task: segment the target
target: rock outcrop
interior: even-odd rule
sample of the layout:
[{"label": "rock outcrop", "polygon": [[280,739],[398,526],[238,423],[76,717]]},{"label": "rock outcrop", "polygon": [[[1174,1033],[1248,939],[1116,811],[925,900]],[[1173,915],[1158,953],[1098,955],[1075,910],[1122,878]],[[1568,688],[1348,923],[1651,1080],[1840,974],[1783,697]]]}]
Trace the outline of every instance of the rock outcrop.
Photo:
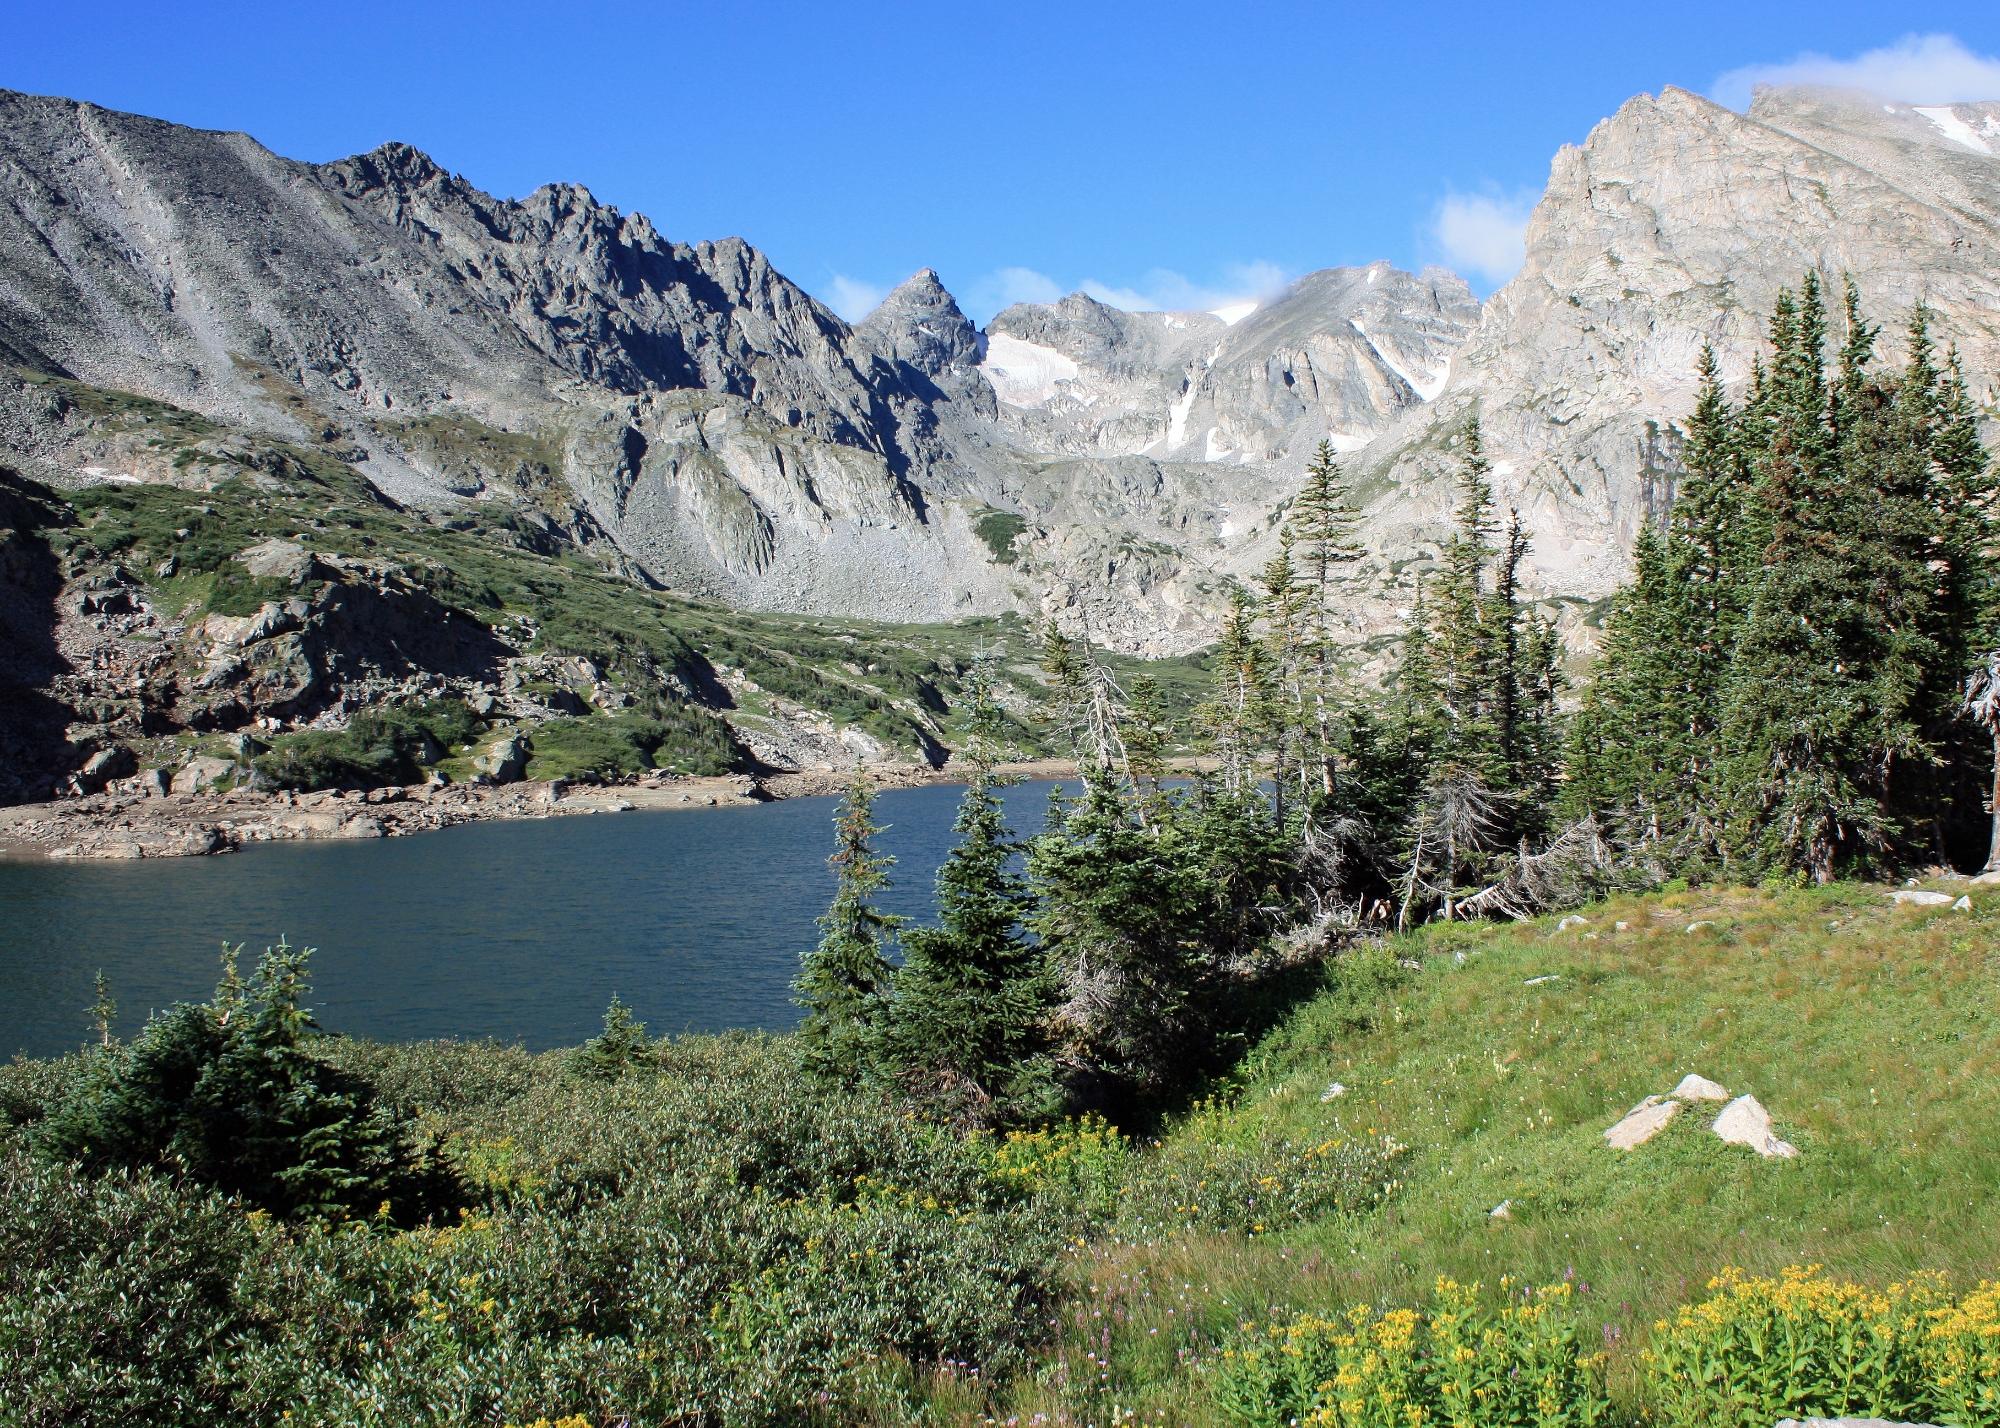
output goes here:
[{"label": "rock outcrop", "polygon": [[1560,151],[1529,227],[1522,271],[1490,299],[1438,396],[1357,458],[1365,488],[1382,493],[1369,515],[1374,539],[1398,550],[1427,540],[1447,508],[1436,451],[1468,414],[1480,415],[1501,504],[1519,507],[1535,539],[1528,577],[1543,590],[1599,596],[1621,581],[1639,523],[1663,513],[1675,490],[1681,426],[1693,404],[1696,358],[1703,343],[1714,344],[1726,379],[1740,395],[1776,294],[1812,268],[1835,287],[1850,273],[1862,287],[1870,319],[1884,326],[1883,356],[1898,361],[1900,326],[1920,299],[1934,309],[1938,330],[1960,344],[1980,402],[1990,405],[2000,364],[2000,103],[1929,110],[1837,90],[1765,89],[1745,115],[1675,88],[1631,100],[1579,145]]}]

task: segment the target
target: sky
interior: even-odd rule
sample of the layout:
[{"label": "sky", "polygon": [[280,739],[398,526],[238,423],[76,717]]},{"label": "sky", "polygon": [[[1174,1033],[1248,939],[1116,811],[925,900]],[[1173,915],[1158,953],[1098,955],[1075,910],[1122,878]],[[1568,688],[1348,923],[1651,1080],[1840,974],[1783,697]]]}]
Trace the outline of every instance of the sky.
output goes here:
[{"label": "sky", "polygon": [[1488,293],[1519,266],[1522,229],[1555,153],[1635,94],[1675,84],[1742,108],[1757,81],[1854,83],[1917,104],[2000,98],[2000,4],[1931,0],[1912,23],[1881,3],[1686,0],[1686,4],[1306,3],[795,3],[791,0],[526,3],[132,4],[53,5],[0,0],[0,87],[67,96],[206,128],[245,130],[279,154],[322,162],[400,139],[493,194],[516,198],[549,181],[577,182],[682,242],[739,235],[764,249],[779,269],[850,319],[919,267],[932,266],[977,321],[1012,301],[1047,301],[1077,289],[1127,308],[1210,308],[1265,295],[1314,268],[1386,259],[1406,268],[1442,262]]}]

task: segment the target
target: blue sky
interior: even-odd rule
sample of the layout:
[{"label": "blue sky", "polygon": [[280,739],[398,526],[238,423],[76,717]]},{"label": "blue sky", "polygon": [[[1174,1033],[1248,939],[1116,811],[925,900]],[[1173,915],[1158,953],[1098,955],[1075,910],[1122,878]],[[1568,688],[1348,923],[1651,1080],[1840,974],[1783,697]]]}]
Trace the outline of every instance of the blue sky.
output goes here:
[{"label": "blue sky", "polygon": [[1218,306],[1318,267],[1386,258],[1403,266],[1445,261],[1487,292],[1518,262],[1518,229],[1555,152],[1635,93],[1674,83],[1741,103],[1753,66],[1781,74],[1892,84],[1914,103],[2000,96],[2000,5],[1927,3],[1918,34],[1874,3],[1505,4],[1434,0],[1427,4],[990,3],[933,4],[686,3],[225,5],[3,4],[0,83],[215,128],[244,129],[281,154],[321,161],[403,139],[493,193],[515,197],[549,180],[575,181],[682,241],[739,234],[765,249],[779,268],[850,317],[915,268],[932,265],[979,320],[1005,302],[1086,288],[1122,305]]}]

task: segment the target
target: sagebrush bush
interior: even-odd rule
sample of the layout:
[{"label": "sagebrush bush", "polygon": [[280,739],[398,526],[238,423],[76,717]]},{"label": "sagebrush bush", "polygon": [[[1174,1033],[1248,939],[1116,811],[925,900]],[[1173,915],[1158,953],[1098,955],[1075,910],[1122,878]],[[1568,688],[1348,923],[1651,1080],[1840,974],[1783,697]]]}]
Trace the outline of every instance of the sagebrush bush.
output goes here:
[{"label": "sagebrush bush", "polygon": [[1255,1428],[1300,1424],[1321,1428],[1412,1428],[1413,1424],[1457,1428],[1584,1428],[1609,1421],[1599,1355],[1584,1350],[1570,1309],[1571,1285],[1521,1288],[1503,1279],[1496,1293],[1482,1293],[1481,1286],[1439,1279],[1427,1308],[1379,1310],[1362,1304],[1327,1318],[1306,1313],[1248,1336],[1223,1352],[1216,1381],[1216,1404],[1231,1420]]}]

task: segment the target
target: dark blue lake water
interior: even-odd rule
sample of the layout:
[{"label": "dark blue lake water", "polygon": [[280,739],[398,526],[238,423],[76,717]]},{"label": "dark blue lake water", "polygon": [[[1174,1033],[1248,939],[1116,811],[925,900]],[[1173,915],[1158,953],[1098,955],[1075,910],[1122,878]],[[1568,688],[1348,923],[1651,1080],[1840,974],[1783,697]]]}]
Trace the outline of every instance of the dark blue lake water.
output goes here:
[{"label": "dark blue lake water", "polygon": [[[263,845],[224,857],[109,864],[0,863],[0,1054],[48,1055],[75,1048],[88,1036],[93,974],[105,971],[128,1035],[150,1011],[212,991],[222,942],[245,944],[244,969],[279,936],[313,949],[311,1002],[326,1029],[369,1038],[493,1037],[539,1049],[576,1043],[593,1034],[614,991],[657,1033],[745,1028],[787,1029],[797,1020],[788,986],[831,893],[830,852],[837,800],[808,797],[752,807],[660,811],[473,825],[389,841]],[[933,873],[951,844],[957,787],[886,791],[877,802],[885,850],[898,859],[887,907],[911,916],[929,913]],[[1010,818],[1019,833],[1040,829],[1051,784],[1040,781],[1008,789]]]}]

